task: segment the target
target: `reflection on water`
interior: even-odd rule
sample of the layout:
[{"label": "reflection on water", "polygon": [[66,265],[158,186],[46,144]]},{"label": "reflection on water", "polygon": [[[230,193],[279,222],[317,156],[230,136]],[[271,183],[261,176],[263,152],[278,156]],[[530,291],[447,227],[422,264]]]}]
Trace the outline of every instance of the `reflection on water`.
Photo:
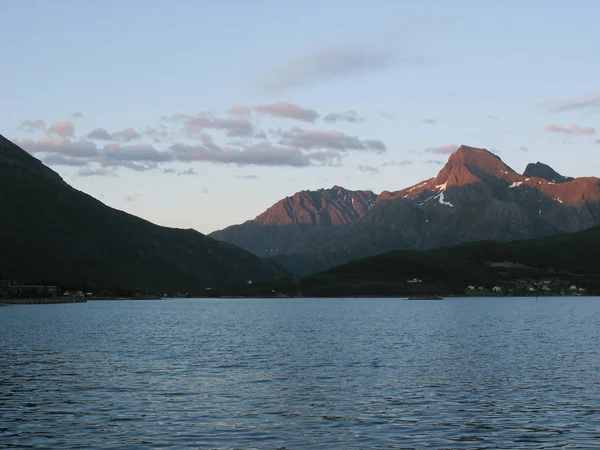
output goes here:
[{"label": "reflection on water", "polygon": [[84,304],[15,306],[0,308],[0,447],[125,448],[132,446],[222,448],[523,448],[594,448],[600,440],[600,298],[533,299],[449,299],[443,302],[372,299],[182,300],[123,302],[91,302]]}]

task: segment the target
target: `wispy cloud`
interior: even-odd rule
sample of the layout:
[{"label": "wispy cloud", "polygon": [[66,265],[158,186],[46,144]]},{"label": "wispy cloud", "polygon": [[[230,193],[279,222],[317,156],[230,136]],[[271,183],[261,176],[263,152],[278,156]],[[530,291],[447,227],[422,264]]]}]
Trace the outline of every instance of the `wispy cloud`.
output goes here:
[{"label": "wispy cloud", "polygon": [[65,138],[74,136],[75,128],[73,123],[68,121],[60,121],[56,122],[49,127],[48,131],[61,137]]},{"label": "wispy cloud", "polygon": [[236,176],[237,179],[244,180],[253,180],[257,179],[257,175],[250,174],[252,175],[240,175]]},{"label": "wispy cloud", "polygon": [[377,114],[382,117],[390,120],[395,118],[395,115],[390,113],[379,110],[378,112],[377,110]]},{"label": "wispy cloud", "polygon": [[404,160],[398,161],[394,160],[392,161],[386,162],[381,165],[385,167],[388,166],[404,166],[413,164],[412,161],[408,160]]},{"label": "wispy cloud", "polygon": [[75,141],[66,138],[55,136],[43,136],[38,141],[27,138],[15,141],[16,144],[31,153],[49,153],[60,154],[68,157],[83,158],[94,157],[99,154],[97,147],[91,142],[83,140]]},{"label": "wispy cloud", "polygon": [[21,123],[20,127],[26,131],[30,131],[29,132],[37,130],[42,130],[46,128],[45,122],[42,120],[26,120]]},{"label": "wispy cloud", "polygon": [[251,113],[251,108],[250,108],[246,106],[240,105],[230,108],[228,111],[229,114],[239,118],[247,118]]},{"label": "wispy cloud", "polygon": [[195,176],[199,174],[192,168],[191,168],[184,171],[179,171],[177,174],[177,176]]},{"label": "wispy cloud", "polygon": [[342,156],[338,153],[310,152],[306,153],[298,149],[293,149],[282,146],[276,146],[266,141],[251,145],[245,148],[221,147],[214,145],[196,145],[174,144],[171,148],[176,160],[187,162],[200,161],[227,164],[235,164],[241,166],[250,165],[305,167],[317,164],[327,164],[337,162]]},{"label": "wispy cloud", "polygon": [[260,84],[268,91],[281,91],[302,86],[320,84],[335,79],[378,70],[391,66],[395,62],[392,53],[357,47],[344,47],[318,52],[310,53],[298,59],[291,61],[280,67],[272,70]]},{"label": "wispy cloud", "polygon": [[329,123],[333,123],[341,121],[347,121],[345,122],[355,123],[364,121],[365,119],[359,116],[356,111],[350,110],[340,113],[331,113],[326,115],[323,119],[324,121]]},{"label": "wispy cloud", "polygon": [[595,128],[587,127],[582,127],[576,124],[572,124],[568,127],[563,127],[556,125],[549,125],[544,128],[546,132],[557,133],[563,133],[566,135],[594,135],[596,132]]},{"label": "wispy cloud", "polygon": [[133,195],[128,195],[124,197],[124,200],[127,202],[132,202],[134,201],[142,195],[140,194],[131,194]]},{"label": "wispy cloud", "polygon": [[372,151],[378,153],[386,152],[385,144],[379,140],[362,140],[355,136],[350,136],[338,131],[332,130],[306,130],[295,128],[287,132],[283,132],[281,144],[297,148],[308,149],[320,148],[327,149],[333,149],[341,151],[355,150],[362,151]]},{"label": "wispy cloud", "polygon": [[526,147],[522,146],[518,148],[520,149],[519,150],[524,152],[528,152],[530,150]]},{"label": "wispy cloud", "polygon": [[251,121],[247,119],[218,118],[211,115],[200,115],[193,117],[188,117],[184,122],[184,129],[189,136],[196,136],[208,129],[225,130],[227,137],[251,137],[254,133],[254,127]]},{"label": "wispy cloud", "polygon": [[484,114],[484,117],[489,119],[492,120],[496,121],[500,120],[499,117],[491,114]]},{"label": "wispy cloud", "polygon": [[423,162],[426,164],[441,165],[445,164],[443,163],[445,162],[438,160],[427,160]]},{"label": "wispy cloud", "polygon": [[458,149],[458,145],[452,144],[448,144],[450,145],[445,145],[426,149],[425,151],[428,152],[440,154],[449,154],[453,153]]},{"label": "wispy cloud", "polygon": [[70,117],[77,119],[80,118],[84,118],[84,114],[80,112],[75,112],[71,114],[70,113]]},{"label": "wispy cloud", "polygon": [[379,169],[376,168],[372,166],[366,165],[358,165],[357,167],[360,171],[369,173],[374,175],[380,172]]},{"label": "wispy cloud", "polygon": [[41,160],[44,164],[48,165],[57,166],[62,166],[83,167],[88,165],[88,163],[85,159],[77,158],[72,158],[66,157],[60,154],[50,154]]},{"label": "wispy cloud", "polygon": [[558,112],[578,110],[586,110],[600,108],[600,92],[577,97],[575,97],[540,103],[538,106],[551,112]]},{"label": "wispy cloud", "polygon": [[95,140],[110,141],[114,141],[129,142],[133,140],[136,140],[142,137],[137,131],[132,128],[126,128],[120,131],[109,133],[106,129],[102,128],[96,128],[87,134],[86,138]]},{"label": "wispy cloud", "polygon": [[85,168],[78,171],[75,175],[82,177],[92,177],[96,176],[107,177],[105,176],[115,177],[117,176],[116,172],[113,170],[99,167],[101,168]]},{"label": "wispy cloud", "polygon": [[434,118],[428,118],[427,119],[423,119],[422,118],[421,123],[432,125],[434,125],[438,124],[438,120]]},{"label": "wispy cloud", "polygon": [[287,102],[278,102],[273,104],[257,106],[256,111],[260,113],[278,117],[290,118],[307,122],[314,122],[320,115],[313,109],[309,109],[303,108],[298,105]]}]

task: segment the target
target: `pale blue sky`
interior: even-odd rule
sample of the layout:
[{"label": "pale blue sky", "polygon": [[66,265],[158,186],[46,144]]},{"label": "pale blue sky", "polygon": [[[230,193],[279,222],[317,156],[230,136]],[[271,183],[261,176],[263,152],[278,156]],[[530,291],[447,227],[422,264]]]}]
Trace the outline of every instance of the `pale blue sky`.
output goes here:
[{"label": "pale blue sky", "polygon": [[14,140],[61,174],[69,183],[110,205],[164,225],[196,229],[205,233],[255,217],[274,202],[297,191],[339,185],[352,189],[397,190],[435,175],[455,145],[464,144],[495,150],[514,170],[522,171],[528,162],[543,161],[570,176],[600,175],[600,155],[600,3],[594,0],[484,1],[291,1],[111,0],[99,2],[75,0],[2,0],[1,5],[0,52],[3,61],[0,70],[0,133]]}]

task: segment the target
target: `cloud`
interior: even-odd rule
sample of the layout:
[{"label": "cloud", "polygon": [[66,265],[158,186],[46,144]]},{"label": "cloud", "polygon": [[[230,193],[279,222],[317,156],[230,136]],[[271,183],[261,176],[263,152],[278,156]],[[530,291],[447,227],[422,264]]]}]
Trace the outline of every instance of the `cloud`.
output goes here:
[{"label": "cloud", "polygon": [[124,197],[124,199],[126,202],[130,202],[134,201],[138,198],[139,198],[141,194],[131,194],[133,195],[128,195]]},{"label": "cloud", "polygon": [[499,119],[500,118],[496,116],[491,114],[485,114],[484,117],[489,119],[491,120],[498,121]]},{"label": "cloud", "polygon": [[307,109],[303,108],[298,105],[287,102],[280,102],[267,105],[258,106],[254,109],[260,113],[278,117],[290,118],[307,122],[314,122],[320,115],[313,109]]},{"label": "cloud", "polygon": [[563,133],[566,135],[594,135],[596,132],[595,128],[587,127],[583,127],[573,124],[568,127],[563,127],[556,125],[549,125],[544,128],[546,132],[557,133]]},{"label": "cloud", "polygon": [[229,137],[251,137],[254,133],[254,128],[252,122],[247,119],[216,118],[212,116],[204,115],[192,117],[186,118],[184,124],[184,129],[189,136],[195,136],[202,133],[207,129],[214,129],[226,131],[226,135]]},{"label": "cloud", "polygon": [[177,176],[196,176],[197,174],[197,172],[192,168],[182,171],[177,172]]},{"label": "cloud", "polygon": [[111,134],[105,129],[101,128],[97,128],[88,133],[86,136],[88,139],[101,140],[112,140]]},{"label": "cloud", "polygon": [[537,106],[552,112],[560,112],[578,110],[582,110],[600,108],[600,92],[592,94],[579,97],[575,97],[564,99],[548,102],[541,103]]},{"label": "cloud", "polygon": [[411,165],[412,163],[412,161],[407,160],[397,161],[393,160],[393,161],[386,162],[381,165],[384,166],[402,166]]},{"label": "cloud", "polygon": [[113,143],[105,145],[101,160],[104,164],[108,161],[129,162],[135,162],[154,163],[167,162],[172,160],[172,156],[166,152],[161,152],[149,144],[140,144],[124,146],[118,144]]},{"label": "cloud", "polygon": [[50,154],[41,160],[44,164],[52,166],[64,166],[83,167],[88,165],[88,162],[86,160],[79,158],[69,158],[64,156],[60,154]]},{"label": "cloud", "polygon": [[458,146],[453,144],[448,144],[450,145],[445,145],[427,149],[424,151],[428,152],[440,154],[450,154],[455,152],[458,148]]},{"label": "cloud", "polygon": [[77,171],[76,175],[81,177],[104,176],[108,176],[115,177],[117,176],[114,170],[110,170],[103,168],[87,168]]},{"label": "cloud", "polygon": [[380,172],[377,168],[367,165],[358,165],[357,168],[361,171],[373,174],[373,175],[378,173]]},{"label": "cloud", "polygon": [[359,117],[355,111],[351,110],[346,111],[341,113],[331,113],[325,116],[323,120],[329,123],[334,123],[340,121],[344,121],[352,123],[360,122],[364,121],[364,118]]},{"label": "cloud", "polygon": [[524,152],[526,152],[530,150],[526,147],[522,146],[518,148],[520,149],[518,150],[520,150]]},{"label": "cloud", "polygon": [[171,168],[166,168],[168,169],[163,169],[161,172],[165,174],[176,174],[177,172],[176,170]]},{"label": "cloud", "polygon": [[229,114],[239,118],[245,118],[249,117],[251,113],[251,109],[246,106],[241,105],[230,108],[227,112],[229,113]]},{"label": "cloud", "polygon": [[214,144],[206,143],[202,145],[187,145],[179,143],[170,146],[176,160],[186,162],[199,161],[229,164],[236,164],[241,166],[250,165],[278,166],[306,167],[318,163],[326,164],[340,158],[340,154],[324,154],[319,152],[305,153],[298,149],[292,149],[273,145],[267,140],[244,148],[220,147]]},{"label": "cloud", "polygon": [[443,165],[444,163],[443,161],[437,160],[427,160],[423,162],[426,164]]},{"label": "cloud", "polygon": [[257,179],[257,175],[239,175],[235,178],[242,180],[252,180]]},{"label": "cloud", "polygon": [[438,120],[433,118],[429,118],[427,119],[423,119],[422,118],[421,123],[432,125],[434,125],[438,124]]},{"label": "cloud", "polygon": [[379,110],[378,112],[377,110],[377,114],[386,119],[394,119],[396,115]]},{"label": "cloud", "polygon": [[73,122],[63,121],[59,121],[51,125],[48,130],[49,132],[65,138],[68,137],[73,137],[75,129]]},{"label": "cloud", "polygon": [[600,139],[596,139],[595,144],[599,144],[600,146]]},{"label": "cloud", "polygon": [[190,117],[189,115],[185,114],[174,114],[170,116],[160,116],[160,120],[168,122],[176,122],[184,120]]},{"label": "cloud", "polygon": [[129,142],[138,139],[142,137],[139,133],[132,128],[126,128],[122,130],[117,132],[109,133],[106,129],[102,128],[98,128],[93,130],[85,136],[89,139],[108,141],[116,141]]},{"label": "cloud", "polygon": [[70,117],[75,118],[83,118],[85,117],[83,113],[79,112],[75,112],[71,114],[70,113]]},{"label": "cloud", "polygon": [[130,142],[131,140],[135,140],[140,138],[141,136],[139,133],[132,128],[126,128],[121,131],[116,132],[112,133],[112,136],[114,140],[126,142]]},{"label": "cloud", "polygon": [[46,127],[45,122],[42,120],[26,120],[21,123],[20,127],[25,130],[31,132],[31,131],[45,129]]},{"label": "cloud", "polygon": [[68,157],[83,158],[98,156],[99,152],[94,143],[85,140],[73,141],[66,138],[55,136],[43,136],[39,140],[25,139],[17,140],[15,143],[30,153],[50,153],[61,154]]},{"label": "cloud", "polygon": [[393,64],[394,59],[391,54],[358,47],[345,47],[336,49],[308,54],[271,71],[261,84],[263,88],[269,91],[280,91],[303,86],[319,84],[335,79],[387,68]]},{"label": "cloud", "polygon": [[362,151],[372,151],[378,153],[386,152],[386,148],[383,142],[379,140],[361,140],[357,137],[347,135],[341,132],[333,130],[326,131],[322,130],[306,130],[295,128],[290,131],[283,133],[280,143],[284,145],[296,148],[309,149],[321,148],[326,149],[333,149],[341,151],[357,150]]}]

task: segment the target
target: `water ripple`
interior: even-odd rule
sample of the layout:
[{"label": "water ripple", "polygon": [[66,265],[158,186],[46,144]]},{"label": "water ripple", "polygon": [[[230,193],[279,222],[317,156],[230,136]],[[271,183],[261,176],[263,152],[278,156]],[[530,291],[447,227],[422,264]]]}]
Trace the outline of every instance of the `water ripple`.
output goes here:
[{"label": "water ripple", "polygon": [[0,308],[0,448],[119,448],[160,447],[232,449],[367,448],[389,449],[586,448],[597,447],[600,437],[600,299],[491,299],[424,302],[387,299],[176,300],[159,302],[91,302],[84,304],[15,306]]}]

